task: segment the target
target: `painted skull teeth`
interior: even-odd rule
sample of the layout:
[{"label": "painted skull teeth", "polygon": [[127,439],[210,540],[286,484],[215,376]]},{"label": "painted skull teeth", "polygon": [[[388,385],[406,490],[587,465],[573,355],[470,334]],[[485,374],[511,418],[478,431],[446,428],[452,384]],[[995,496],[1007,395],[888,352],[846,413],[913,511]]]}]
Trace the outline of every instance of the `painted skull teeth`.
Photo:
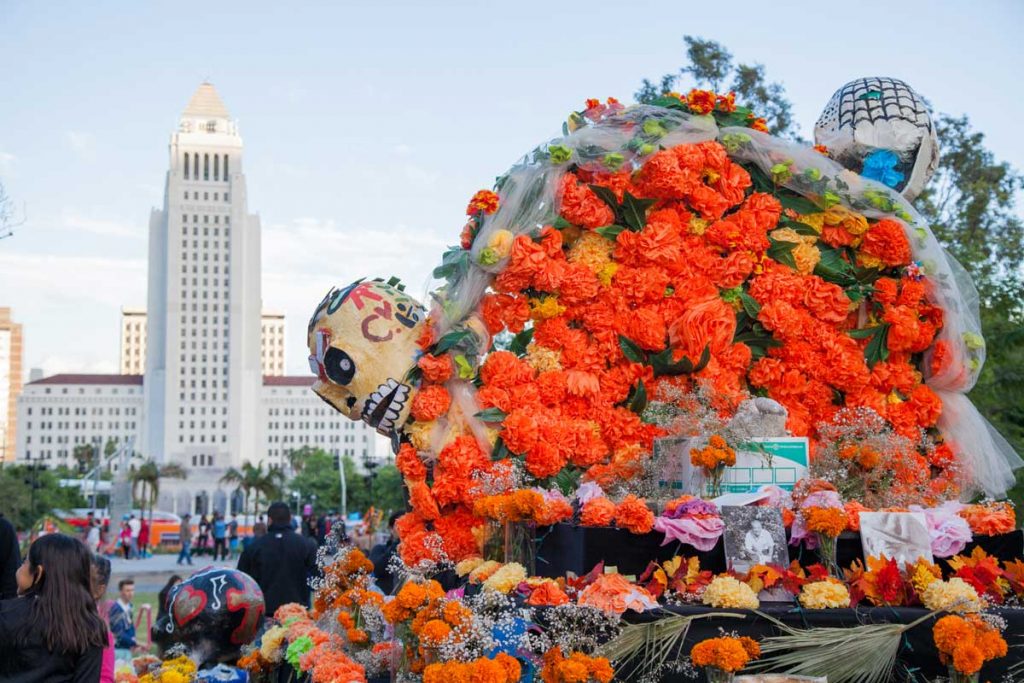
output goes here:
[{"label": "painted skull teeth", "polygon": [[395,423],[399,417],[409,396],[409,387],[393,379],[388,379],[371,394],[363,408],[362,415],[363,420],[382,433],[389,433],[395,429]]}]

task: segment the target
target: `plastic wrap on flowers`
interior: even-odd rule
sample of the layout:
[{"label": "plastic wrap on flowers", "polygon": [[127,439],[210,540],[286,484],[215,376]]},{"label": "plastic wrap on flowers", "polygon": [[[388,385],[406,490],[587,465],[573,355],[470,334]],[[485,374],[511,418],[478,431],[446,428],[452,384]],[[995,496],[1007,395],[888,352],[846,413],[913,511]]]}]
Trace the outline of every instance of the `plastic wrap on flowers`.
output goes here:
[{"label": "plastic wrap on flowers", "polygon": [[402,522],[403,555],[408,561],[437,555],[432,545],[412,548],[406,539],[442,537],[449,560],[467,558],[485,520],[472,514],[477,481],[516,469],[524,478],[516,485],[575,488],[582,478],[620,496],[645,474],[654,439],[666,431],[644,417],[649,404],[707,389],[716,412],[731,414],[751,395],[766,395],[786,408],[789,433],[813,438],[847,408],[873,412],[908,444],[904,460],[925,478],[916,504],[930,505],[978,489],[996,497],[1004,493],[1020,460],[1002,441],[974,439],[989,428],[964,397],[985,360],[976,307],[976,293],[910,205],[890,188],[843,168],[817,151],[769,136],[727,97],[698,92],[651,106],[590,105],[559,138],[538,148],[470,202],[460,246],[447,252],[434,275],[444,280],[417,345],[424,354],[408,381],[418,385],[404,433],[411,445],[401,457],[407,482],[418,483],[418,503]]}]

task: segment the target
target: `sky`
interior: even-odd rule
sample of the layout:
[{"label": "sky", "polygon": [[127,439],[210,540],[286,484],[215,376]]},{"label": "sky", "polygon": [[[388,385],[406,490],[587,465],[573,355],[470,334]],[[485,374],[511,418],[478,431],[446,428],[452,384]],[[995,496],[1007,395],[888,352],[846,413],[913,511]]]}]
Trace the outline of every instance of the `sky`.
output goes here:
[{"label": "sky", "polygon": [[467,199],[539,143],[557,136],[564,117],[590,97],[630,99],[644,77],[656,79],[684,63],[684,34],[721,41],[741,62],[765,64],[769,78],[783,83],[805,138],[833,91],[860,76],[895,76],[908,82],[941,112],[968,116],[1000,158],[1024,169],[1024,142],[1019,129],[1019,72],[1024,61],[1024,3],[1012,0],[968,4],[960,1],[758,2],[585,2],[265,2],[169,3],[0,1],[0,178],[23,221],[12,238],[0,240],[0,300],[25,327],[24,367],[53,372],[117,372],[120,308],[145,305],[149,211],[162,205],[170,135],[195,88],[206,79],[214,84],[241,129],[250,211],[262,216],[262,305],[286,312],[288,373],[307,374],[304,324],[328,288],[365,276],[400,276],[412,293],[425,294],[444,247],[458,240]]}]

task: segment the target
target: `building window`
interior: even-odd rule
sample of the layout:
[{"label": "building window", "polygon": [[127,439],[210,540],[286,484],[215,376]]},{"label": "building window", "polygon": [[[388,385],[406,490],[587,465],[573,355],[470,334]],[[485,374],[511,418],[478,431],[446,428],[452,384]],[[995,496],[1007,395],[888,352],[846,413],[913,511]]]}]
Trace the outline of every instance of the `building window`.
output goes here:
[{"label": "building window", "polygon": [[219,155],[214,155],[214,181],[219,180],[220,162],[219,164]]},{"label": "building window", "polygon": [[189,167],[189,156],[188,152],[184,152],[184,179],[188,180],[190,176],[189,173],[190,168]]},{"label": "building window", "polygon": [[[193,178],[197,180],[199,179],[199,156],[196,152],[193,156]],[[187,200],[187,194],[186,197]]]},{"label": "building window", "polygon": [[203,175],[203,180],[209,180],[209,154],[204,154]]},{"label": "building window", "polygon": [[[224,156],[224,180],[226,181],[228,180],[229,164],[229,158],[226,153]],[[225,199],[226,201],[226,194]]]}]

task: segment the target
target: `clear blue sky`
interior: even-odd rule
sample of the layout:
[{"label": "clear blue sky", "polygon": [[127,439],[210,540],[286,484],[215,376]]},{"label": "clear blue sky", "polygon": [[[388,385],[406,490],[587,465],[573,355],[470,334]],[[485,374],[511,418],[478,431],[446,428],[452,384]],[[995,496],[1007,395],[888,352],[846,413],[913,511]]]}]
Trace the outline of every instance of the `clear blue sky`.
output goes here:
[{"label": "clear blue sky", "polygon": [[1020,133],[1023,2],[728,2],[464,2],[268,3],[23,2],[0,0],[0,177],[29,219],[14,237],[0,242],[0,306],[13,305],[16,319],[25,324],[25,364],[52,371],[115,371],[120,305],[144,305],[148,211],[161,204],[169,135],[191,94],[204,78],[214,82],[245,137],[250,209],[263,217],[263,305],[287,312],[289,371],[307,373],[302,333],[307,316],[329,286],[367,275],[399,275],[420,292],[443,247],[459,235],[466,200],[534,145],[557,134],[562,119],[588,96],[630,98],[640,80],[674,70],[682,63],[684,33],[720,40],[742,61],[765,63],[770,77],[784,83],[805,137],[831,92],[855,76],[888,75],[903,78],[946,113],[967,113],[1000,157],[1024,168],[1024,142]]}]

